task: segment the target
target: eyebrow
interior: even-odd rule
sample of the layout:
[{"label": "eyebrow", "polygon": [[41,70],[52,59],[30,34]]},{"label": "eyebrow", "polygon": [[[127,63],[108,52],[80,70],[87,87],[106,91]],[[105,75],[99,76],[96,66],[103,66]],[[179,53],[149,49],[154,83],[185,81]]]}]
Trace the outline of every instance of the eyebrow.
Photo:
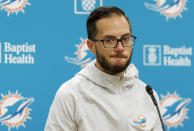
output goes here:
[{"label": "eyebrow", "polygon": [[121,36],[122,37],[127,36],[131,36],[131,33],[127,33]]},{"label": "eyebrow", "polygon": [[[127,36],[131,36],[131,33],[128,33],[121,35],[121,38]],[[104,36],[104,38],[116,38],[116,37],[111,35],[108,35]]]}]

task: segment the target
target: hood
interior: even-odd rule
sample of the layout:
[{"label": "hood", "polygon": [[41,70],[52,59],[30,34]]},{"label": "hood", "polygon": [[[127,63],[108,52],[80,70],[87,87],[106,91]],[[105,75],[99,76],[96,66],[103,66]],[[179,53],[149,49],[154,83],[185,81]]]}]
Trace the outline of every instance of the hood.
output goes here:
[{"label": "hood", "polygon": [[118,90],[119,87],[121,87],[121,84],[127,86],[129,86],[133,84],[134,82],[133,80],[138,78],[138,73],[139,73],[137,69],[134,65],[135,64],[130,64],[127,68],[122,79],[120,79],[120,75],[111,75],[104,72],[98,69],[95,65],[95,63],[97,62],[93,61],[84,68],[78,73],[75,75],[80,75],[91,81],[95,84],[102,87],[106,88],[110,90]]}]

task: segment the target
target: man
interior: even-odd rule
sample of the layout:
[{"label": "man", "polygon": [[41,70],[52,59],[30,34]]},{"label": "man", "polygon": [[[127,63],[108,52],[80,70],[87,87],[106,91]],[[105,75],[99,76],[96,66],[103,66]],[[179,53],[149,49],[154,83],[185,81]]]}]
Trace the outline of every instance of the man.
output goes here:
[{"label": "man", "polygon": [[160,131],[161,127],[157,111],[149,95],[147,94],[144,83],[138,79],[138,72],[133,63],[129,65],[132,55],[133,47],[136,37],[132,35],[132,30],[128,19],[122,10],[116,7],[99,7],[90,14],[87,21],[87,25],[88,39],[87,43],[88,47],[96,56],[96,61],[91,63],[74,76],[73,78],[62,85],[58,91],[52,104],[46,125],[45,131]]}]

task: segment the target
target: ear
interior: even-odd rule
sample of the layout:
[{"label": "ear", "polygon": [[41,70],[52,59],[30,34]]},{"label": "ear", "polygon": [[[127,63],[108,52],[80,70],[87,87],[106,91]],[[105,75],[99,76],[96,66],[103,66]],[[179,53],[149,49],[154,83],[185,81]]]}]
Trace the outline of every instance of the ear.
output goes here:
[{"label": "ear", "polygon": [[87,45],[89,49],[92,53],[96,55],[95,43],[92,41],[88,39],[87,41]]}]

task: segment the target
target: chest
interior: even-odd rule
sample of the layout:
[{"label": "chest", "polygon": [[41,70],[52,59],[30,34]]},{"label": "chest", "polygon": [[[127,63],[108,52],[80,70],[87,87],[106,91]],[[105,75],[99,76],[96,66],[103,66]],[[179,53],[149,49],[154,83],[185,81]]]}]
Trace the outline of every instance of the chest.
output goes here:
[{"label": "chest", "polygon": [[137,91],[133,90],[130,91],[126,91],[124,94],[122,91],[119,93],[114,94],[110,94],[105,92],[97,92],[99,91],[91,92],[87,92],[83,95],[78,104],[78,106],[76,112],[76,122],[78,127],[78,131],[133,131],[151,131],[155,124],[157,119],[157,115],[153,106],[152,103]]}]

